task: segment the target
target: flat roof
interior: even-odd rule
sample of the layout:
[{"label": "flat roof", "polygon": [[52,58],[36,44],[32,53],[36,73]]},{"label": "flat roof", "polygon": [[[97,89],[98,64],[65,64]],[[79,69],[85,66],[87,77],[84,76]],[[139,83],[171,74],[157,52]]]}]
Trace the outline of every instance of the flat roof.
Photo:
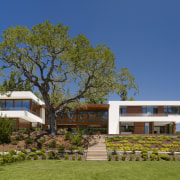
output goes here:
[{"label": "flat roof", "polygon": [[180,101],[109,101],[110,106],[111,105],[126,106],[180,106]]},{"label": "flat roof", "polygon": [[44,105],[44,102],[41,100],[30,91],[12,91],[14,92],[9,92],[5,94],[1,95],[0,94],[0,99],[21,99],[19,100],[23,99],[21,100],[26,99],[31,99],[38,103],[40,105]]}]

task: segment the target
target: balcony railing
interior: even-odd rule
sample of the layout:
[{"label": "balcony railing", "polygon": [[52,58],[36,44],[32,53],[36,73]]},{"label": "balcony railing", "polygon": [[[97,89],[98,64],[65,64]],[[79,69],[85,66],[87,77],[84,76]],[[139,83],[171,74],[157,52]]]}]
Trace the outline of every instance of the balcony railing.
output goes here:
[{"label": "balcony railing", "polygon": [[[145,117],[150,117],[148,116],[153,117],[158,117],[156,116],[160,117],[159,116],[163,117],[167,117],[169,115],[167,114],[161,113],[155,114],[145,113],[147,114],[139,113],[128,113],[124,114],[120,114],[120,117],[126,117],[133,116],[138,117],[136,116]],[[171,115],[180,115],[178,114],[168,114]]]}]

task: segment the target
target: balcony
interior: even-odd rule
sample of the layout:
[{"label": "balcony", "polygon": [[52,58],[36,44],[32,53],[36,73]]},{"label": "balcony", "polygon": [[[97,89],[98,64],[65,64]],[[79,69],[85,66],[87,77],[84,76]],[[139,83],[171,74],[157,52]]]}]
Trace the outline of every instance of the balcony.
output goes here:
[{"label": "balcony", "polygon": [[180,121],[180,115],[178,114],[170,114],[168,115],[163,113],[159,114],[161,113],[155,114],[150,114],[146,113],[148,114],[136,113],[130,113],[126,114],[122,116],[120,114],[119,121],[134,122],[174,122],[179,123]]}]

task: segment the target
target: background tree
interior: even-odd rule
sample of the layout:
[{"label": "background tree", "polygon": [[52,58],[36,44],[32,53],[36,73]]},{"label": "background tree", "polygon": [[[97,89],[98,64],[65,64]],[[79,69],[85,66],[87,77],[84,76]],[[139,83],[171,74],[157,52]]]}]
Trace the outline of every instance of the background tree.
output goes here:
[{"label": "background tree", "polygon": [[0,60],[2,60],[3,65],[1,69],[11,68],[13,72],[20,71],[22,79],[30,82],[33,86],[37,88],[45,103],[46,104],[48,117],[50,121],[50,130],[51,134],[56,134],[56,128],[55,119],[61,112],[79,104],[81,98],[89,99],[93,99],[98,96],[98,100],[103,98],[104,96],[114,92],[118,93],[119,95],[124,88],[128,90],[133,87],[130,83],[133,76],[129,74],[129,70],[122,69],[122,72],[117,73],[115,65],[115,56],[105,44],[99,44],[94,47],[90,44],[90,42],[85,36],[81,34],[76,37],[70,38],[68,31],[69,28],[60,23],[56,26],[45,20],[45,23],[41,23],[29,29],[23,26],[19,26],[11,27],[3,32],[2,36],[3,40],[0,44]]},{"label": "background tree", "polygon": [[22,78],[19,73],[13,72],[14,71],[10,72],[10,76],[8,82],[6,78],[5,78],[3,83],[2,84],[1,90],[2,89],[3,89],[7,91],[29,91],[33,92],[33,89],[30,87],[32,86],[28,80],[22,80]]},{"label": "background tree", "polygon": [[0,143],[4,144],[3,145],[3,155],[4,153],[4,145],[5,143],[9,143],[11,141],[11,137],[13,129],[13,127],[12,120],[10,120],[6,117],[2,118],[1,116],[0,118]]}]

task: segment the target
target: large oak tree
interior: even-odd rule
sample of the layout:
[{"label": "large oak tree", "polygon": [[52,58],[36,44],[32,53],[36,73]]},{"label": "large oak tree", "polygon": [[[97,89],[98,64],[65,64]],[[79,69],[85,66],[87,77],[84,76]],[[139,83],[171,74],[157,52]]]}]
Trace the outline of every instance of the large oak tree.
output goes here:
[{"label": "large oak tree", "polygon": [[123,68],[118,72],[115,66],[115,56],[105,44],[99,44],[94,47],[91,45],[89,40],[82,34],[71,38],[68,32],[69,28],[61,23],[54,25],[47,21],[46,21],[35,26],[30,29],[24,26],[19,26],[11,27],[3,32],[2,36],[3,40],[0,44],[0,58],[2,66],[1,69],[11,68],[11,71],[16,72],[20,72],[23,81],[27,80],[33,85],[35,89],[39,91],[47,107],[47,114],[50,121],[50,130],[51,134],[56,134],[56,128],[55,119],[59,113],[76,105],[81,101],[81,98],[85,98],[87,101],[96,103],[104,101],[105,96],[107,98],[109,94],[115,92],[121,96],[124,91],[123,98],[127,98],[127,93],[129,89],[137,90],[134,77],[129,72],[127,68]]}]

